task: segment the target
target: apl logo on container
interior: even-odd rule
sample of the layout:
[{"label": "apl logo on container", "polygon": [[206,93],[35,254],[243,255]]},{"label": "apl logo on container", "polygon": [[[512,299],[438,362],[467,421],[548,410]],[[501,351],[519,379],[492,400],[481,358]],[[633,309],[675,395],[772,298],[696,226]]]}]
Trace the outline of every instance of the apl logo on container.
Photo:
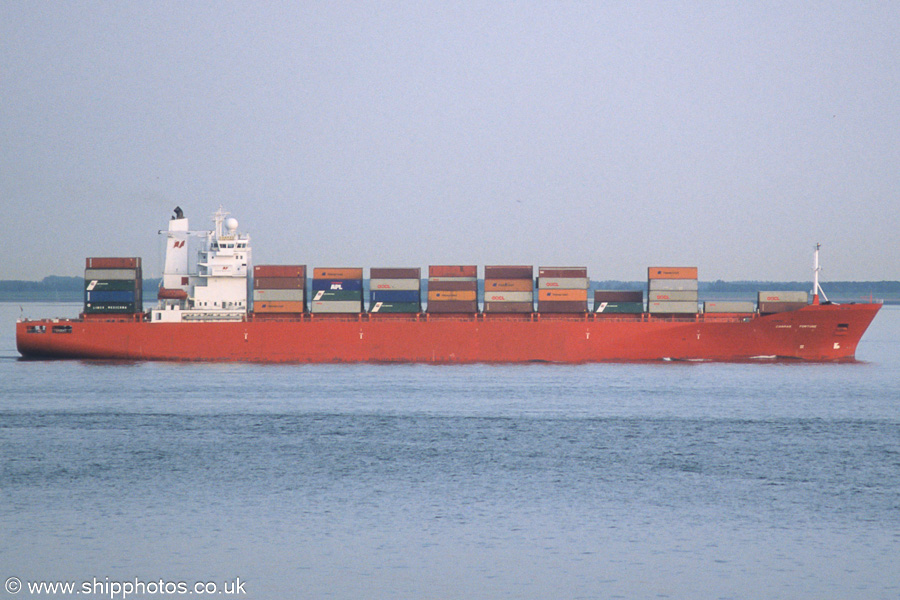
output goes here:
[{"label": "apl logo on container", "polygon": [[342,282],[332,282],[330,288],[332,290],[343,290],[343,286]]}]

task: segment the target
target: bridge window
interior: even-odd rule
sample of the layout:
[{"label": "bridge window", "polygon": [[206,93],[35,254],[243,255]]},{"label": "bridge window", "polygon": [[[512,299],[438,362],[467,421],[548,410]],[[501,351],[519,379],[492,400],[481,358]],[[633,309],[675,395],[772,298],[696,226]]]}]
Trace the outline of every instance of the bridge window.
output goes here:
[{"label": "bridge window", "polygon": [[56,325],[52,327],[52,333],[72,333],[72,326],[68,325]]},{"label": "bridge window", "polygon": [[33,325],[31,326],[27,326],[26,331],[28,333],[39,333],[41,334],[46,332],[46,327],[43,325]]}]

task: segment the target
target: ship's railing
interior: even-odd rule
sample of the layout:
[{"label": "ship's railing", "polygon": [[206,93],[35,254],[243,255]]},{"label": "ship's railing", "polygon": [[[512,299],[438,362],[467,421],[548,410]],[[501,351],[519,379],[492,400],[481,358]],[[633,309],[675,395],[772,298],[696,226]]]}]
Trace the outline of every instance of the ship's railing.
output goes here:
[{"label": "ship's railing", "polygon": [[601,313],[436,313],[419,312],[421,313],[250,313],[247,320],[256,321],[295,322],[300,321],[354,322],[393,321],[421,322],[438,321],[480,322],[489,321],[526,322],[558,321],[573,322],[671,322],[675,323],[696,322],[744,322],[758,317],[758,313],[708,313],[674,314],[626,313],[605,314]]}]

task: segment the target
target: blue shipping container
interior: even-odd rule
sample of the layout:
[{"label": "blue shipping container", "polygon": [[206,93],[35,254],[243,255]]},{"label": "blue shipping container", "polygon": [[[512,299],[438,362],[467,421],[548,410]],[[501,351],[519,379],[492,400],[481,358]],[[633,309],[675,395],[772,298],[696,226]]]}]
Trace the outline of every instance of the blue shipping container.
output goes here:
[{"label": "blue shipping container", "polygon": [[370,303],[380,302],[397,303],[420,302],[420,292],[417,290],[374,290],[370,292]]},{"label": "blue shipping container", "polygon": [[331,279],[312,279],[312,291],[318,291],[322,290],[329,291],[362,291],[363,287],[362,280],[354,279],[347,280]]},{"label": "blue shipping container", "polygon": [[94,302],[135,303],[135,291],[86,291],[86,302]]}]

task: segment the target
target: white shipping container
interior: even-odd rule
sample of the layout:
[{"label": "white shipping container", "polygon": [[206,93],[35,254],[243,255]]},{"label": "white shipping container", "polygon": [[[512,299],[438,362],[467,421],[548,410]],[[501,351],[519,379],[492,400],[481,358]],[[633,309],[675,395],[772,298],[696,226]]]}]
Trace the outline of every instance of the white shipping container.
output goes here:
[{"label": "white shipping container", "polygon": [[652,292],[655,291],[698,291],[698,281],[695,279],[652,279],[648,281],[648,290]]},{"label": "white shipping container", "polygon": [[699,312],[698,302],[648,302],[648,312],[652,314],[694,314]]},{"label": "white shipping container", "polygon": [[85,269],[85,280],[134,280],[141,279],[141,269]]},{"label": "white shipping container", "polygon": [[388,290],[409,291],[413,291],[420,290],[420,279],[370,279],[369,286],[370,291]]},{"label": "white shipping container", "polygon": [[533,302],[533,292],[529,291],[514,291],[510,292],[496,291],[486,291],[484,295],[484,302]]},{"label": "white shipping container", "polygon": [[698,300],[698,292],[694,291],[650,291],[648,297],[648,301],[692,301],[696,303]]},{"label": "white shipping container", "polygon": [[304,290],[300,289],[253,289],[253,301],[293,301],[302,302],[304,299]]},{"label": "white shipping container", "polygon": [[313,301],[310,306],[310,312],[315,313],[345,313],[354,314],[362,312],[362,304],[358,301]]},{"label": "white shipping container", "polygon": [[538,289],[588,289],[589,285],[589,278],[556,278],[538,277]]},{"label": "white shipping container", "polygon": [[808,292],[802,291],[760,291],[758,294],[758,302],[808,302]]},{"label": "white shipping container", "polygon": [[704,312],[709,313],[751,313],[755,312],[756,308],[754,303],[749,301],[706,301],[704,304]]}]

